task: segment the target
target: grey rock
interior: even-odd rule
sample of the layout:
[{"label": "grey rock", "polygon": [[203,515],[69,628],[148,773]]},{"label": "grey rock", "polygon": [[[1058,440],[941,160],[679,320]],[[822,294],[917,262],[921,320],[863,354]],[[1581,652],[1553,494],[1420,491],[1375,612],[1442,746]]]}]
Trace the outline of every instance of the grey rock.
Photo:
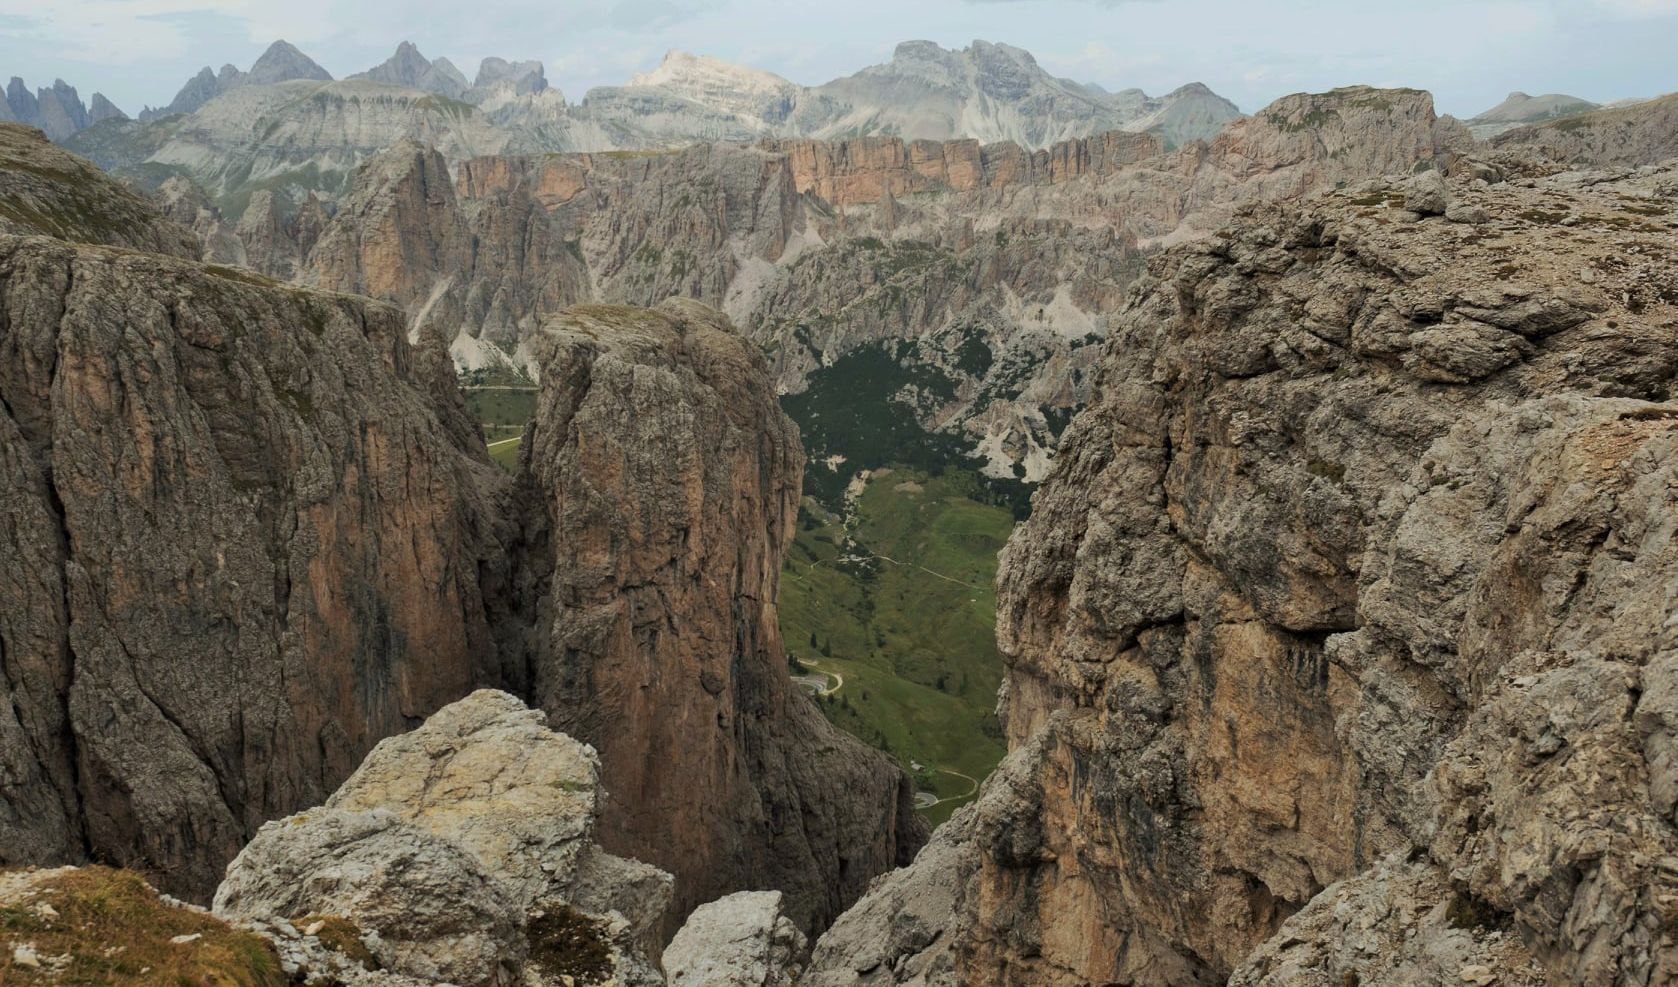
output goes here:
[{"label": "grey rock", "polygon": [[469,88],[466,79],[453,64],[446,59],[439,58],[434,62],[425,58],[412,43],[403,41],[391,58],[372,69],[351,78],[366,78],[373,81],[434,92],[452,98],[461,98]]},{"label": "grey rock", "polygon": [[254,63],[244,79],[246,85],[268,85],[295,80],[332,81],[332,76],[297,48],[284,40],[277,40],[270,45]]},{"label": "grey rock", "polygon": [[548,86],[543,65],[540,61],[510,61],[497,57],[483,58],[471,88],[481,93],[493,89],[505,89],[516,95],[534,94],[546,90]]},{"label": "grey rock", "polygon": [[[1652,232],[1637,225],[1642,196],[1670,179],[1666,169],[1598,181],[1452,186],[1451,194],[1494,218],[1495,239],[1446,223],[1395,224],[1358,189],[1291,206],[1251,208],[1212,240],[1166,252],[1110,339],[1091,405],[1070,425],[1055,469],[1001,560],[998,635],[1008,670],[1001,709],[1016,766],[994,841],[966,838],[965,859],[931,856],[882,882],[823,937],[811,969],[816,983],[914,982],[909,953],[873,959],[901,889],[934,887],[937,868],[967,873],[934,948],[959,983],[1265,983],[1658,983],[1678,964],[1662,909],[1678,900],[1659,861],[1674,855],[1670,742],[1674,533],[1668,508],[1677,456],[1668,388],[1678,365],[1678,305],[1660,264],[1590,264],[1631,250]],[[1578,221],[1556,236],[1556,212]]]},{"label": "grey rock", "polygon": [[1450,189],[1442,173],[1431,170],[1409,180],[1404,187],[1404,208],[1423,216],[1436,216],[1445,215],[1450,207],[1451,199]]},{"label": "grey rock", "polygon": [[799,981],[799,961],[805,950],[805,938],[781,911],[781,893],[771,892],[739,892],[695,908],[663,953],[663,965],[670,987],[790,987]]},{"label": "grey rock", "polygon": [[[558,981],[559,972],[549,970],[545,919],[561,914],[566,937],[595,937],[620,985],[663,983],[646,957],[645,932],[670,903],[670,876],[636,862],[613,859],[593,845],[595,817],[601,793],[598,761],[592,749],[543,726],[543,716],[504,692],[481,690],[436,712],[417,730],[382,741],[325,806],[267,824],[230,866],[214,900],[216,913],[232,920],[268,922],[296,939],[293,928],[312,915],[339,915],[370,934],[365,938],[383,967],[403,975],[469,986]],[[587,943],[567,941],[559,945],[585,955]]]},{"label": "grey rock", "polygon": [[269,822],[231,864],[215,896],[214,913],[230,920],[301,918],[312,915],[340,915],[378,936],[371,948],[380,964],[402,975],[472,987],[516,984],[528,950],[522,934],[525,917],[516,894],[484,870],[480,861],[458,846],[386,811],[356,812],[323,808]]},{"label": "grey rock", "polygon": [[88,121],[90,126],[108,120],[120,120],[125,121],[130,118],[125,113],[101,93],[95,92],[90,101],[88,111]]},{"label": "grey rock", "polygon": [[1490,221],[1490,215],[1486,210],[1480,207],[1453,203],[1446,208],[1445,217],[1452,222],[1470,225],[1484,225]]}]

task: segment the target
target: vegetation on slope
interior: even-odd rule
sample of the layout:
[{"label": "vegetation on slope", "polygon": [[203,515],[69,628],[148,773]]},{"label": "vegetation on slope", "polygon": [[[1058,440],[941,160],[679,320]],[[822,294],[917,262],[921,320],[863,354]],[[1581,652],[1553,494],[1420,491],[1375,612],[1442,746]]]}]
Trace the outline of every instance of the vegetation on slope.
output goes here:
[{"label": "vegetation on slope", "polygon": [[516,467],[523,427],[534,416],[536,396],[535,388],[492,387],[478,388],[467,387],[464,393],[469,412],[482,426],[491,458],[510,471]]},{"label": "vegetation on slope", "polygon": [[255,934],[237,929],[205,913],[165,902],[136,873],[89,866],[57,873],[0,875],[29,883],[34,890],[9,896],[0,909],[0,984],[129,985],[156,987],[284,987],[289,981],[270,943]]},{"label": "vegetation on slope", "polygon": [[830,719],[842,728],[897,757],[916,777],[919,787],[944,801],[925,810],[934,823],[947,819],[1005,752],[993,711],[1002,668],[994,643],[996,555],[1013,529],[1010,510],[975,500],[982,489],[975,475],[958,469],[934,474],[900,467],[870,473],[844,515],[828,512],[816,499],[808,497],[783,568],[779,618],[789,652],[799,669],[843,679],[843,686],[817,700]]}]

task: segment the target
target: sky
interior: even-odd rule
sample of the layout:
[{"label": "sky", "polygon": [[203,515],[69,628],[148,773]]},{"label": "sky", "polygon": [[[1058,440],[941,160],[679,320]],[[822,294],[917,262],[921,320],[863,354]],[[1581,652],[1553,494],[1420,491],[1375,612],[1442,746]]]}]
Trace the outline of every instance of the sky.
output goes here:
[{"label": "sky", "polygon": [[550,81],[576,100],[591,86],[620,84],[675,47],[775,72],[801,84],[818,84],[888,59],[898,41],[921,38],[960,48],[977,38],[1025,47],[1052,73],[1114,89],[1138,87],[1157,94],[1191,81],[1203,82],[1250,112],[1283,95],[1351,84],[1404,85],[1433,90],[1440,111],[1467,117],[1491,107],[1512,91],[1561,92],[1601,102],[1678,91],[1678,0],[1065,0],[850,0],[817,4],[774,0],[282,0],[0,0],[0,77],[21,76],[34,88],[62,77],[88,98],[99,90],[131,114],[145,105],[164,105],[199,67],[230,62],[244,69],[276,38],[290,40],[339,78],[379,63],[403,40],[413,40],[428,57],[447,56],[471,76],[483,56],[544,60]]}]

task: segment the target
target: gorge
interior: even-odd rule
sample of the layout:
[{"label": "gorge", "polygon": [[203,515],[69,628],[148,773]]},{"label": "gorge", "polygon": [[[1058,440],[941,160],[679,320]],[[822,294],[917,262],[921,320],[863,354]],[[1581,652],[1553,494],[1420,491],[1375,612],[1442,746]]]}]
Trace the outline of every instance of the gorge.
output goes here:
[{"label": "gorge", "polygon": [[[0,671],[0,866],[78,865],[78,870],[0,871],[0,975],[47,984],[84,953],[64,925],[110,882],[157,929],[250,949],[276,982],[912,985],[1659,984],[1678,980],[1678,666],[1672,381],[1678,372],[1678,176],[1671,97],[1606,109],[1513,100],[1470,130],[1416,90],[1356,87],[1291,96],[1237,120],[1192,87],[1164,99],[1074,90],[1007,46],[909,46],[888,65],[809,89],[682,55],[617,91],[557,105],[539,66],[487,61],[476,81],[412,48],[341,84],[290,46],[246,73],[199,76],[168,111],[61,135],[111,174],[18,123],[0,123]],[[949,87],[888,106],[876,93],[909,67],[1009,92],[1035,129],[941,133]],[[558,121],[615,135],[597,150],[545,145]],[[357,135],[320,128],[354,98]],[[126,870],[210,913],[157,897]]]}]

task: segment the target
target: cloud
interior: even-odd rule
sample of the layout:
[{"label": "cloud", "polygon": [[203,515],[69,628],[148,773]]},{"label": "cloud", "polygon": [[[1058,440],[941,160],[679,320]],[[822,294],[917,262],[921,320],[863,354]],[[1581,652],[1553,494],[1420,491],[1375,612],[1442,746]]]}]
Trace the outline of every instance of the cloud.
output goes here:
[{"label": "cloud", "polygon": [[1678,15],[1678,0],[1592,0],[1591,5],[1607,14],[1633,18],[1661,17]]},{"label": "cloud", "polygon": [[463,45],[484,44],[496,47],[523,39],[573,36],[599,31],[633,33],[666,28],[700,12],[717,9],[723,0],[618,0],[603,3],[578,0],[502,0],[492,6],[463,9],[456,0],[367,0],[351,5],[335,0],[164,0],[55,0],[25,17],[0,20],[0,38],[13,43],[27,39],[50,39],[64,59],[120,64],[176,58],[202,45],[206,35],[242,34],[249,42],[263,43],[283,37],[301,46],[340,39],[389,39],[392,46],[407,29],[434,30]]}]

